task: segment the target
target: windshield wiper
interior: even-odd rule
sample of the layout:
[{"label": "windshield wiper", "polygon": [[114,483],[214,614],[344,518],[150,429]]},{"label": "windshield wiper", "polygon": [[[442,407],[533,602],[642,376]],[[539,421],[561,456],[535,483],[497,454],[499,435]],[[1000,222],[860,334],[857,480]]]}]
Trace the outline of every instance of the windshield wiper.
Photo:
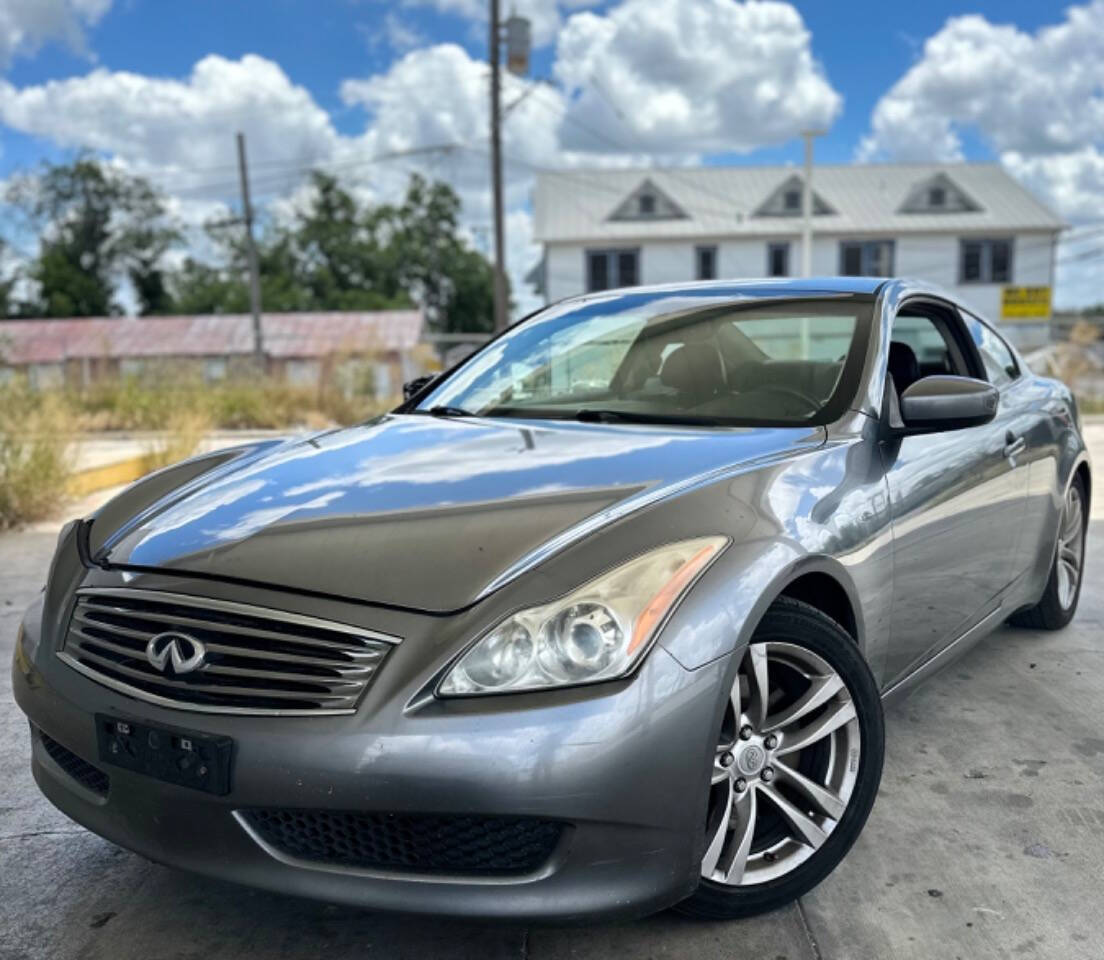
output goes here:
[{"label": "windshield wiper", "polygon": [[451,418],[476,416],[474,413],[458,406],[442,405],[437,405],[424,410],[414,411],[436,417]]},{"label": "windshield wiper", "polygon": [[572,418],[581,422],[614,423],[618,422],[635,423],[648,423],[701,426],[726,426],[725,418],[688,414],[669,414],[646,412],[637,412],[607,409],[584,408],[574,412]]}]

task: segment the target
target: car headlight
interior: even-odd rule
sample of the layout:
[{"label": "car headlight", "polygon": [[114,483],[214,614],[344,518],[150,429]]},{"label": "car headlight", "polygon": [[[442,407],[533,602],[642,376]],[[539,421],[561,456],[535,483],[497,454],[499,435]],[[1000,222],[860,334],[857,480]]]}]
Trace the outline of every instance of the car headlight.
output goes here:
[{"label": "car headlight", "polygon": [[557,601],[513,613],[483,636],[454,664],[436,690],[443,697],[513,692],[597,682],[629,674],[651,646],[651,642],[679,600],[728,543],[727,538],[716,535],[668,545],[639,556],[602,575]]}]

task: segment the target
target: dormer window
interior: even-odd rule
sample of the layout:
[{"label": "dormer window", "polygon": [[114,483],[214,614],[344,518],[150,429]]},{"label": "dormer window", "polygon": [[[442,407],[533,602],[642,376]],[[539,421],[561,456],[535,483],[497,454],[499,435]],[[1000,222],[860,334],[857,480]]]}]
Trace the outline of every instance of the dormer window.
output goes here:
[{"label": "dormer window", "polygon": [[917,214],[965,213],[980,211],[982,207],[968,195],[945,173],[938,173],[912,185],[898,213]]},{"label": "dormer window", "polygon": [[[754,212],[754,217],[799,217],[803,211],[804,184],[800,176],[792,175],[779,185]],[[835,211],[814,189],[812,199],[812,212],[814,216],[833,215]]]},{"label": "dormer window", "polygon": [[645,179],[616,208],[607,219],[611,221],[661,221],[687,218],[685,211],[666,193],[658,187],[649,179]]}]

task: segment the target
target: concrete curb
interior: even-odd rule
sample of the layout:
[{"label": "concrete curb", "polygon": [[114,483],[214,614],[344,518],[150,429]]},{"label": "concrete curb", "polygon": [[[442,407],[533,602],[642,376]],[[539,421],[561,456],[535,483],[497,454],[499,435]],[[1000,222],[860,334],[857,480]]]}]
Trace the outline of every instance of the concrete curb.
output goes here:
[{"label": "concrete curb", "polygon": [[73,496],[79,497],[86,496],[104,489],[131,483],[150,472],[152,468],[149,455],[144,454],[104,465],[75,472],[68,482],[68,492]]}]

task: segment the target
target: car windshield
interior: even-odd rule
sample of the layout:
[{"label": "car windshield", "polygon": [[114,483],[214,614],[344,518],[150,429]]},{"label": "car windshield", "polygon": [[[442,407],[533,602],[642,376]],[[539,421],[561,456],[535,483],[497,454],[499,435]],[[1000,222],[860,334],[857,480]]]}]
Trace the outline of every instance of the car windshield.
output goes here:
[{"label": "car windshield", "polygon": [[667,294],[659,295],[622,295],[578,301],[546,310],[512,329],[465,363],[418,404],[416,412],[458,415],[714,424],[812,424],[825,422],[839,404],[844,371],[872,311],[871,301],[854,297],[740,300]]}]

